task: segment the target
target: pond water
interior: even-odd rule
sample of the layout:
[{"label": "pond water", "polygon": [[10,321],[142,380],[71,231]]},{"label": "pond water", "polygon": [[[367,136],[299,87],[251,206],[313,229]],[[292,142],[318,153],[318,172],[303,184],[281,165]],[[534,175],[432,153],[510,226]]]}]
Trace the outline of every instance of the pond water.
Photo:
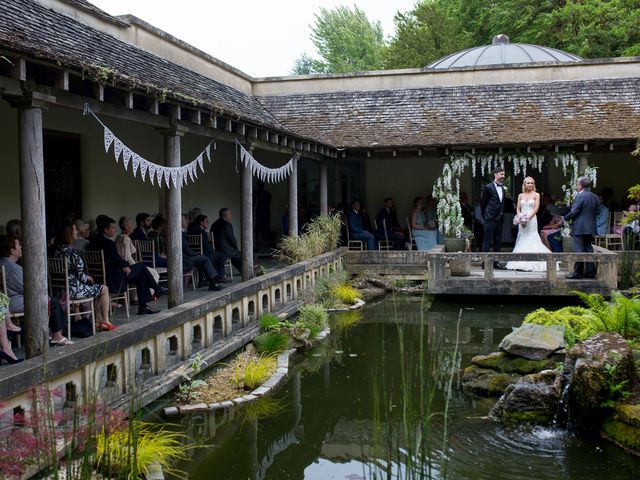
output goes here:
[{"label": "pond water", "polygon": [[185,417],[177,421],[192,442],[208,446],[194,450],[190,459],[178,466],[193,480],[300,479],[443,479],[625,479],[640,478],[640,461],[602,439],[573,435],[559,428],[505,427],[485,417],[495,400],[473,398],[461,392],[461,373],[473,355],[495,351],[501,338],[521,322],[523,315],[540,305],[505,305],[434,303],[428,311],[421,309],[421,298],[389,297],[378,303],[365,307],[359,322],[350,327],[345,326],[355,317],[347,315],[334,318],[332,336],[324,343],[296,358],[288,382],[273,395],[252,404],[223,413],[205,413]]}]

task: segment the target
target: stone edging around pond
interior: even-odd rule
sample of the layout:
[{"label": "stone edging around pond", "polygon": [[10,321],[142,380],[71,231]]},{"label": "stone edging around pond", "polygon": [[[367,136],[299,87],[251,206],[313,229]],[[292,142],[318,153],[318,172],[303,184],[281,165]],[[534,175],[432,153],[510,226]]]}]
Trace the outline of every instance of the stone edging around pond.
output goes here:
[{"label": "stone edging around pond", "polygon": [[329,313],[340,312],[359,309],[363,307],[366,303],[365,301],[359,298],[356,298],[356,302],[355,304],[348,307],[342,308],[332,308],[324,309]]},{"label": "stone edging around pond", "polygon": [[[174,416],[183,414],[224,409],[254,401],[270,392],[280,385],[288,374],[289,364],[289,357],[297,351],[296,349],[290,349],[279,354],[277,358],[276,369],[274,373],[260,386],[247,395],[240,396],[230,400],[208,404],[202,403],[191,405],[183,405],[167,407],[163,410],[165,416]],[[327,327],[316,335],[315,340],[318,341],[324,340],[330,333],[330,328]]]}]

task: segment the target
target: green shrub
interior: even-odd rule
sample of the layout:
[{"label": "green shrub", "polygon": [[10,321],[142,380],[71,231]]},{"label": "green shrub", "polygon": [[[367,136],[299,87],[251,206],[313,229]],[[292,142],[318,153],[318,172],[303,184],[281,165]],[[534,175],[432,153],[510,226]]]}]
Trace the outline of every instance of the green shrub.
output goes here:
[{"label": "green shrub", "polygon": [[314,303],[322,304],[326,308],[334,308],[339,302],[339,300],[335,293],[337,289],[343,286],[350,287],[350,274],[345,270],[341,270],[322,277],[318,279],[314,287],[312,298]]},{"label": "green shrub", "polygon": [[328,315],[323,306],[318,304],[308,304],[301,307],[299,313],[299,320],[309,328],[312,326],[320,330],[324,329],[328,323]]},{"label": "green shrub", "polygon": [[527,323],[541,325],[563,325],[565,328],[565,340],[569,346],[573,346],[577,341],[581,341],[594,335],[600,331],[593,323],[589,317],[587,309],[580,307],[568,306],[555,311],[548,311],[543,308],[534,311],[526,316],[523,323]]},{"label": "green shrub", "polygon": [[267,331],[279,326],[280,322],[280,318],[276,315],[271,313],[265,313],[260,317],[259,324],[262,331]]},{"label": "green shrub", "polygon": [[235,376],[235,381],[237,385],[249,390],[253,390],[263,384],[276,369],[276,359],[273,353],[266,355],[262,355],[258,358],[252,359],[246,364],[243,370],[237,370]]},{"label": "green shrub", "polygon": [[332,214],[326,215],[324,214],[317,217],[307,225],[307,229],[302,235],[296,236],[287,236],[283,237],[274,253],[278,259],[291,263],[296,263],[330,251],[336,248],[340,233],[342,222],[338,214]]},{"label": "green shrub", "polygon": [[285,350],[289,348],[291,343],[291,340],[287,332],[276,330],[258,335],[253,342],[258,352],[270,354],[271,353],[277,353]]},{"label": "green shrub", "polygon": [[341,285],[335,289],[333,293],[338,300],[344,304],[351,305],[355,304],[357,299],[359,295],[357,290],[350,286],[346,285]]}]

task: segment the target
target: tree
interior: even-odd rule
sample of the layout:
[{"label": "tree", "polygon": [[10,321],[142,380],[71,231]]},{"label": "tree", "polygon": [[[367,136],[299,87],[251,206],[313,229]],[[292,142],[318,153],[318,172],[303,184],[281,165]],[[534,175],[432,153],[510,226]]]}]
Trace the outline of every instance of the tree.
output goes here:
[{"label": "tree", "polygon": [[321,8],[320,13],[315,15],[315,23],[312,27],[311,38],[322,60],[313,60],[304,56],[297,60],[293,70],[301,68],[308,73],[307,68],[319,73],[337,73],[380,69],[384,67],[384,55],[386,48],[382,28],[379,22],[370,22],[364,13],[356,6],[352,8],[341,6],[332,9]]},{"label": "tree", "polygon": [[452,6],[450,1],[424,1],[417,4],[412,11],[405,13],[398,12],[394,18],[396,33],[389,46],[385,63],[387,68],[400,68],[423,67],[435,60],[474,45],[471,35],[467,32]]},{"label": "tree", "polygon": [[315,64],[317,61],[312,58],[305,52],[299,58],[295,60],[293,68],[291,73],[295,75],[307,75],[316,72],[315,68]]}]

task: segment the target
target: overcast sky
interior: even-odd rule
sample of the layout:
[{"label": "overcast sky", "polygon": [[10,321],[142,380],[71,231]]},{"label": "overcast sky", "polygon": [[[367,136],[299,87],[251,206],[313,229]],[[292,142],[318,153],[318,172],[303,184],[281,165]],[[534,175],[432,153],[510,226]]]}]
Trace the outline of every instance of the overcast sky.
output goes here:
[{"label": "overcast sky", "polygon": [[387,37],[394,33],[393,17],[398,10],[404,12],[411,9],[417,0],[357,0],[353,1],[343,0],[186,0],[174,1],[142,0],[88,0],[111,15],[132,14],[252,76],[258,77],[290,74],[294,61],[304,52],[316,57],[314,46],[310,40],[310,27],[320,7],[330,8],[340,5],[356,5],[367,14],[369,20],[379,20]]}]

